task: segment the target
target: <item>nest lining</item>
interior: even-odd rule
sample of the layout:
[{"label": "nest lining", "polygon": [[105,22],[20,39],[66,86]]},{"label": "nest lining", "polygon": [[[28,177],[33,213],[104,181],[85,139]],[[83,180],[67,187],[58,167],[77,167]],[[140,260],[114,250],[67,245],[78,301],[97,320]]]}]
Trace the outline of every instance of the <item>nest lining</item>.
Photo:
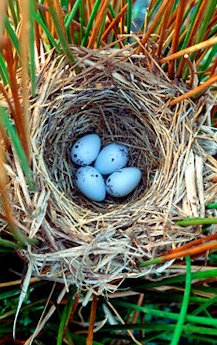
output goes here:
[{"label": "nest lining", "polygon": [[[214,200],[216,191],[211,180],[217,171],[216,162],[200,145],[197,136],[203,132],[202,127],[194,128],[200,112],[193,102],[185,101],[171,110],[167,103],[183,88],[168,82],[158,69],[154,73],[148,72],[140,58],[123,59],[123,53],[98,52],[74,49],[83,72],[76,74],[74,68],[69,68],[66,60],[58,59],[44,66],[40,74],[38,86],[38,95],[32,106],[32,132],[33,170],[38,191],[32,196],[27,193],[23,181],[15,186],[15,199],[18,206],[18,223],[30,237],[36,237],[41,241],[39,246],[30,248],[24,253],[32,263],[35,275],[64,282],[75,283],[82,289],[98,289],[98,293],[107,290],[114,291],[123,279],[155,272],[163,267],[139,268],[139,261],[156,257],[176,246],[202,235],[200,227],[181,228],[172,221],[177,218],[205,215],[205,204]],[[86,133],[98,133],[102,138],[103,145],[112,142],[123,142],[129,147],[130,155],[129,165],[139,167],[143,174],[143,179],[139,187],[129,196],[120,200],[108,197],[104,203],[91,202],[81,195],[74,186],[74,176],[76,167],[71,163],[70,152],[73,142]]]}]

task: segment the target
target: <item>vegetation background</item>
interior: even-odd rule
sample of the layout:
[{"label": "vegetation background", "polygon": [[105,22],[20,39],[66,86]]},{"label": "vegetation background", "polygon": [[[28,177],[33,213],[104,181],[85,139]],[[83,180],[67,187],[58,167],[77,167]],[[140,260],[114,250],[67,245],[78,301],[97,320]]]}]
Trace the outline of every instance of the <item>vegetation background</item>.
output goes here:
[{"label": "vegetation background", "polygon": [[[57,300],[62,287],[57,283],[32,278],[31,283],[21,308],[17,323],[15,340],[12,333],[14,319],[19,301],[22,279],[25,274],[26,267],[15,251],[26,241],[19,232],[14,230],[11,215],[11,207],[4,192],[5,176],[3,167],[4,155],[1,148],[0,157],[1,162],[0,185],[3,212],[1,216],[5,225],[0,240],[0,263],[1,267],[0,286],[0,344],[30,344],[31,334],[38,333],[32,343],[38,345],[59,344],[93,344],[97,345],[124,344],[169,345],[184,344],[204,345],[217,343],[217,270],[216,237],[207,242],[206,250],[202,248],[197,258],[191,262],[192,251],[190,247],[184,259],[175,262],[175,266],[186,267],[186,274],[169,278],[160,275],[154,283],[145,279],[129,280],[122,285],[120,292],[115,293],[108,299],[101,297],[92,299],[84,306],[84,295],[78,295],[74,286],[59,305]],[[131,30],[140,33],[142,45],[149,39],[153,40],[159,48],[154,56],[171,79],[178,78],[187,84],[191,91],[184,96],[196,99],[211,86],[210,91],[216,96],[217,69],[217,2],[213,0],[169,0],[135,1],[99,1],[39,0],[1,1],[0,8],[2,18],[0,28],[0,74],[1,78],[0,89],[6,100],[12,94],[14,113],[14,119],[18,136],[11,134],[12,146],[21,145],[21,159],[24,159],[24,172],[26,159],[28,159],[28,134],[26,130],[26,123],[19,113],[19,100],[16,80],[20,79],[20,69],[22,73],[22,87],[21,94],[23,111],[28,114],[28,98],[27,85],[30,81],[32,96],[35,92],[37,75],[37,63],[53,48],[56,55],[64,53],[73,65],[73,57],[70,52],[70,44],[80,45],[95,48],[103,43],[108,44],[117,39],[119,34],[128,34]],[[190,219],[190,225],[202,224],[206,235],[207,226],[214,226],[216,219]],[[1,104],[1,125],[6,126],[9,133],[11,129],[9,118]],[[213,127],[217,124],[216,105],[212,114]],[[217,204],[207,205],[208,209],[217,209]],[[5,133],[1,131],[1,135],[7,144]],[[42,318],[50,313],[46,321]],[[199,250],[202,243],[198,243]]]}]

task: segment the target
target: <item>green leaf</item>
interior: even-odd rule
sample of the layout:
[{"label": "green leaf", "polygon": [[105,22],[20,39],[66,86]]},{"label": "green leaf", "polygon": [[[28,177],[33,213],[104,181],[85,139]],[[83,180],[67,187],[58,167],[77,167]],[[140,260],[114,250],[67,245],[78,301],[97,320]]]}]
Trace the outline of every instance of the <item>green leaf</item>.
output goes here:
[{"label": "green leaf", "polygon": [[29,167],[27,159],[23,149],[17,133],[15,128],[12,123],[6,110],[1,106],[0,107],[0,123],[2,124],[3,128],[5,128],[7,133],[8,133],[11,140],[13,146],[20,161],[21,166],[27,179],[29,186],[30,190],[34,190],[35,188],[33,181],[32,173],[30,167]]},{"label": "green leaf", "polygon": [[96,16],[101,3],[101,0],[96,0],[91,14],[90,17],[89,21],[87,25],[85,33],[81,44],[82,46],[86,46],[88,38],[89,37],[93,22]]},{"label": "green leaf", "polygon": [[179,316],[172,339],[170,343],[170,345],[178,345],[181,337],[182,331],[186,316],[189,302],[191,287],[191,260],[189,256],[187,256],[186,259],[186,279],[184,295],[182,304]]}]

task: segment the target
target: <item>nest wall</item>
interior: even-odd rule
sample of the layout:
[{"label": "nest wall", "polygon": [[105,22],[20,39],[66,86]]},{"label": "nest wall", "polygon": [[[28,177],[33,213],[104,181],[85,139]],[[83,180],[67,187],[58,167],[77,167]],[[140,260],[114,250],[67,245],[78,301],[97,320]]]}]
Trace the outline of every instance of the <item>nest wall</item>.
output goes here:
[{"label": "nest wall", "polygon": [[[73,48],[73,52],[77,57],[78,65],[70,68],[64,57],[47,61],[40,73],[38,81],[38,93],[31,106],[31,140],[33,159],[32,166],[36,189],[35,193],[30,193],[21,172],[18,161],[15,157],[16,164],[10,163],[17,179],[12,179],[18,226],[30,237],[39,239],[38,245],[29,247],[27,251],[19,251],[31,262],[34,275],[70,284],[75,283],[82,289],[94,289],[101,293],[105,290],[114,291],[125,278],[131,278],[163,271],[166,267],[161,265],[144,268],[140,268],[140,262],[156,257],[184,243],[202,235],[201,227],[179,227],[174,221],[183,217],[203,217],[205,213],[205,205],[215,199],[217,188],[212,182],[217,170],[216,161],[200,143],[208,141],[216,144],[217,140],[209,126],[210,112],[199,104],[186,100],[174,107],[169,107],[169,102],[178,94],[187,91],[183,85],[169,81],[158,65],[154,63],[152,71],[147,70],[145,57],[131,55],[127,50],[122,52],[114,50],[91,51],[84,49]],[[75,167],[71,161],[70,150],[74,142],[81,136],[89,133],[96,133],[100,135],[103,145],[112,142],[123,142],[128,146],[130,155],[129,165],[139,167],[142,171],[142,180],[138,188],[128,196],[119,200],[109,197],[102,203],[91,202],[79,193],[74,184]]]}]

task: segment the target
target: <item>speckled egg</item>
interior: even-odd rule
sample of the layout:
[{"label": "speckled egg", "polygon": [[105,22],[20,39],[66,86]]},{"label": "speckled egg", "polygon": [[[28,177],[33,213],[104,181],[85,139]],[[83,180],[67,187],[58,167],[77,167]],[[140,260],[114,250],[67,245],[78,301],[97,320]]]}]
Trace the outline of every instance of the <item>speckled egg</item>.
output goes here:
[{"label": "speckled egg", "polygon": [[101,142],[101,141],[100,137],[96,134],[89,134],[82,137],[73,144],[71,151],[71,157],[73,162],[77,164],[82,166],[89,165],[95,160],[100,150]]},{"label": "speckled egg", "polygon": [[100,152],[95,162],[95,167],[100,173],[104,175],[113,173],[115,171],[126,166],[128,159],[128,148],[123,144],[115,143],[111,143],[104,147]]},{"label": "speckled egg", "polygon": [[79,189],[81,193],[85,195],[88,199],[99,202],[104,200],[106,195],[105,184],[104,180],[102,176],[94,167],[90,166],[86,166],[78,169],[76,173],[75,180],[77,188]]},{"label": "speckled egg", "polygon": [[107,178],[106,183],[106,190],[108,194],[112,196],[117,198],[126,196],[127,195],[133,191],[138,185],[141,179],[142,175],[141,170],[135,167],[125,167],[127,168],[120,169],[114,172]]}]

